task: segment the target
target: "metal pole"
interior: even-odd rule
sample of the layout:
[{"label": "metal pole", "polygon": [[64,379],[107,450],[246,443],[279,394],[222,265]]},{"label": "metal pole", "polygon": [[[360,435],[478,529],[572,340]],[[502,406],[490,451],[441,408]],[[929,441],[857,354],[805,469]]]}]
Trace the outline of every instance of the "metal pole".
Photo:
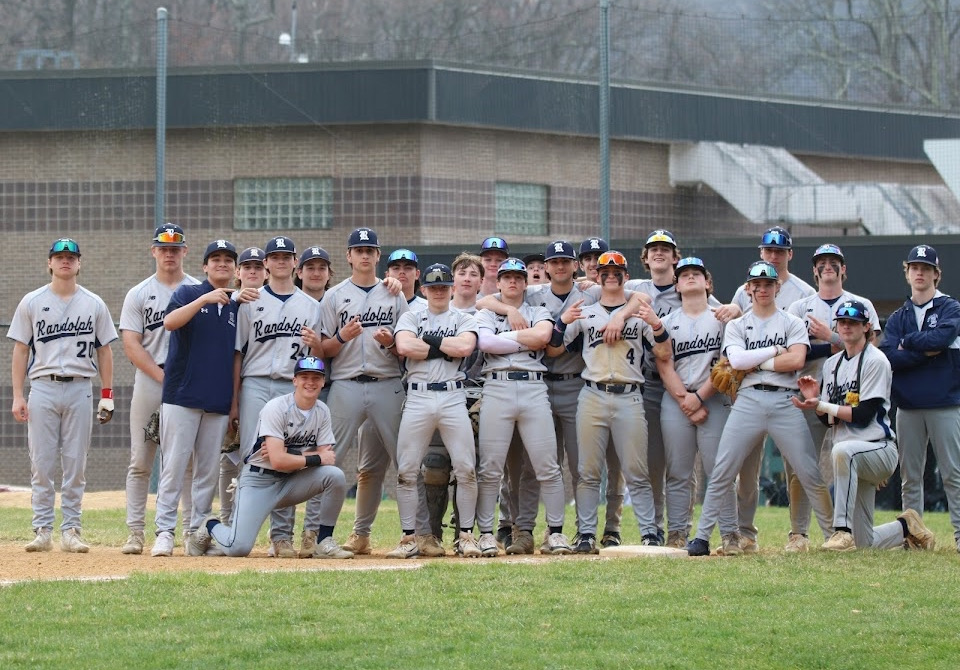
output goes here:
[{"label": "metal pole", "polygon": [[297,2],[294,0],[292,4],[291,27],[290,62],[296,62],[297,60],[296,42],[297,30]]},{"label": "metal pole", "polygon": [[157,45],[156,120],[156,159],[154,224],[157,228],[165,223],[165,142],[166,120],[166,87],[167,65],[167,10],[161,6],[157,11]]},{"label": "metal pole", "polygon": [[610,105],[609,98],[610,94],[609,79],[609,21],[608,16],[609,0],[600,0],[599,4],[600,12],[600,70],[599,93],[599,120],[600,172],[599,195],[601,237],[611,243],[610,216]]}]

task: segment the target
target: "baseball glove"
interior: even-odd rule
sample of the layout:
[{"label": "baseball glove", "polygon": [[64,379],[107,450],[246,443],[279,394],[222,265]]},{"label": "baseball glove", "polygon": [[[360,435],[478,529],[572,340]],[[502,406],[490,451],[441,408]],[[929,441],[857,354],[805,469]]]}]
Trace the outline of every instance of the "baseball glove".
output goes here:
[{"label": "baseball glove", "polygon": [[160,411],[158,407],[151,415],[145,427],[144,426],[145,439],[153,442],[159,445],[160,439],[159,433],[160,425]]},{"label": "baseball glove", "polygon": [[239,426],[238,425],[231,425],[226,431],[222,441],[221,449],[221,453],[229,453],[238,450],[240,446],[239,435]]},{"label": "baseball glove", "polygon": [[734,369],[726,356],[721,356],[711,369],[710,376],[712,384],[717,391],[725,394],[732,398],[735,396],[742,382],[748,371]]}]

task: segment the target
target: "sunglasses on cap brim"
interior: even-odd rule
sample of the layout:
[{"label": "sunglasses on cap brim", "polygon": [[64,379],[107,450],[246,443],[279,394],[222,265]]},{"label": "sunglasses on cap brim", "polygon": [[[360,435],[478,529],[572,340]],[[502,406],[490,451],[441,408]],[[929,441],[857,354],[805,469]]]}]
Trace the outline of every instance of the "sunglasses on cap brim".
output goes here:
[{"label": "sunglasses on cap brim", "polygon": [[158,243],[173,244],[173,243],[180,244],[185,242],[185,235],[182,233],[170,230],[165,230],[157,235],[153,240]]},{"label": "sunglasses on cap brim", "polygon": [[73,240],[67,239],[56,240],[51,249],[51,254],[56,253],[67,253],[80,254],[78,244]]},{"label": "sunglasses on cap brim", "polygon": [[627,259],[622,253],[616,252],[606,252],[601,254],[598,260],[598,267],[611,266],[618,266],[622,269],[627,268]]}]

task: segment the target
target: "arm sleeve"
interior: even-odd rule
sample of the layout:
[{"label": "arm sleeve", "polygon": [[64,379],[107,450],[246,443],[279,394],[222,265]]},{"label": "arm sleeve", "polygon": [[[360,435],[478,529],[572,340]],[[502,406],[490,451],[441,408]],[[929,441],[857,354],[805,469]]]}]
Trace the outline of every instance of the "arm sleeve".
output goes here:
[{"label": "arm sleeve", "polygon": [[765,361],[777,355],[777,350],[775,346],[765,347],[752,350],[747,350],[737,345],[732,345],[727,347],[726,354],[733,368],[739,370],[749,370],[756,367]]},{"label": "arm sleeve", "polygon": [[883,405],[883,399],[879,398],[872,398],[861,402],[856,407],[852,407],[852,419],[851,423],[859,427],[866,427],[872,420],[876,418],[879,411]]},{"label": "arm sleeve", "polygon": [[489,329],[480,327],[478,337],[478,348],[485,353],[500,355],[515,353],[527,349],[514,340],[510,340],[494,333]]}]

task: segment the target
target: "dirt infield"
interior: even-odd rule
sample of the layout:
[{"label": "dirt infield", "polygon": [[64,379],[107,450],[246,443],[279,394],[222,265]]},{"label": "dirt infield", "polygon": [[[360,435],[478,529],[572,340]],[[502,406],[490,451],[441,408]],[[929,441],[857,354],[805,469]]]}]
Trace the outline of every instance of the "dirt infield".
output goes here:
[{"label": "dirt infield", "polygon": [[[266,572],[288,571],[387,570],[417,569],[432,560],[462,561],[449,552],[447,558],[398,561],[383,558],[383,551],[345,561],[278,559],[267,557],[267,546],[258,546],[247,558],[207,557],[185,557],[178,546],[173,557],[154,558],[149,555],[149,548],[141,555],[123,555],[118,546],[92,546],[88,554],[72,554],[60,552],[55,533],[54,551],[42,553],[26,553],[23,548],[24,542],[0,542],[0,585],[8,585],[23,581],[74,579],[102,580],[121,579],[137,573],[170,573],[194,571],[227,574],[250,570]],[[125,503],[124,491],[90,492],[84,495],[83,507],[85,511],[123,508]],[[0,493],[0,507],[30,508],[30,491],[8,491]],[[559,559],[535,556],[500,556],[495,562],[534,563]],[[570,556],[561,560],[597,560],[598,557]]]}]

